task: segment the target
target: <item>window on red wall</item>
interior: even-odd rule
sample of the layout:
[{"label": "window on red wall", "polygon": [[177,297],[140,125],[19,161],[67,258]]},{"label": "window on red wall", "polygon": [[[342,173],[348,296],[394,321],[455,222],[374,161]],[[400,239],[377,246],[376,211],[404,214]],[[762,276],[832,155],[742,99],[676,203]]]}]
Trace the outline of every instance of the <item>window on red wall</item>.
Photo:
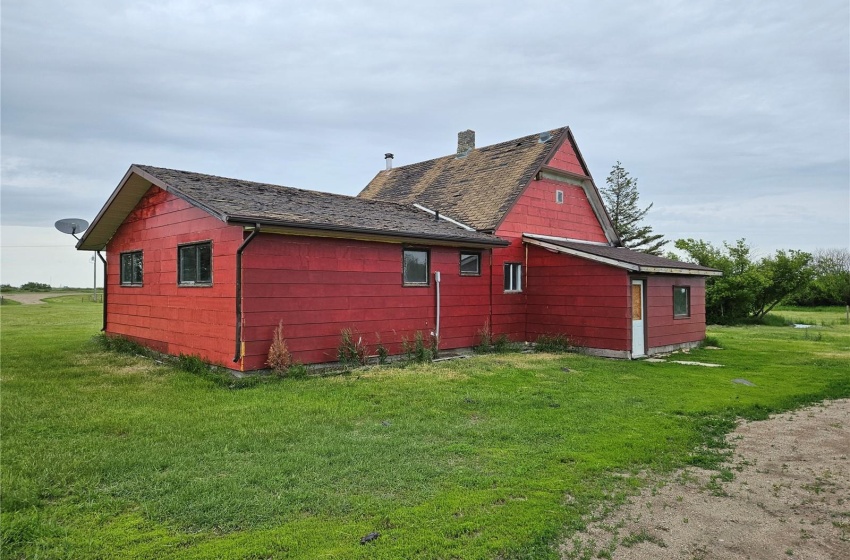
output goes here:
[{"label": "window on red wall", "polygon": [[677,318],[683,318],[690,317],[690,287],[684,286],[673,286],[673,315]]},{"label": "window on red wall", "polygon": [[407,286],[427,286],[429,283],[429,251],[426,249],[403,249],[403,284]]},{"label": "window on red wall", "polygon": [[204,242],[178,246],[178,283],[181,285],[208,285],[212,284],[212,255],[211,242]]},{"label": "window on red wall", "polygon": [[131,252],[121,253],[120,258],[121,267],[120,274],[120,281],[121,285],[130,286],[141,286],[143,282],[143,255],[142,251],[135,251]]},{"label": "window on red wall", "polygon": [[481,261],[481,252],[464,251],[460,251],[460,274],[463,276],[479,276],[481,273],[480,261]]},{"label": "window on red wall", "polygon": [[507,292],[522,292],[522,267],[520,263],[504,263],[504,290]]}]

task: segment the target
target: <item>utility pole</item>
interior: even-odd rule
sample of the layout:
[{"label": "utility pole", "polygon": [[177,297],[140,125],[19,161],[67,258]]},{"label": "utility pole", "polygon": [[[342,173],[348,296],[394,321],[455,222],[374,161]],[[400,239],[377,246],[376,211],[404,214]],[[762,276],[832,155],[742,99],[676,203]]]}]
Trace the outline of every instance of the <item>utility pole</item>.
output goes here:
[{"label": "utility pole", "polygon": [[92,255],[91,260],[93,264],[93,293],[92,300],[97,303],[97,294],[96,290],[97,278],[97,273],[96,268],[97,260],[95,255]]}]

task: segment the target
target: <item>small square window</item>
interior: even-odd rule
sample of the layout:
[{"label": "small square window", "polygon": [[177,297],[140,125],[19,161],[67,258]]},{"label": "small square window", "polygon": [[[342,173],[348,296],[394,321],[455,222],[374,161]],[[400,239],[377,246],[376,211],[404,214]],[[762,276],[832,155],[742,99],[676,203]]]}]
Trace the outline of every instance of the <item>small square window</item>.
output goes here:
[{"label": "small square window", "polygon": [[481,252],[472,252],[460,251],[460,274],[463,276],[480,276],[481,272],[481,265],[480,267],[481,256]]},{"label": "small square window", "polygon": [[555,191],[555,195],[556,203],[559,204],[563,204],[564,200],[564,192],[561,190],[557,190]]},{"label": "small square window", "polygon": [[212,283],[212,255],[211,242],[206,242],[188,245],[178,246],[178,283],[181,285],[208,285]]},{"label": "small square window", "polygon": [[429,254],[428,250],[420,249],[404,249],[403,254],[403,281],[404,285],[410,285],[427,286],[429,282]]},{"label": "small square window", "polygon": [[504,263],[504,290],[507,292],[518,292],[522,291],[522,267],[520,263]]},{"label": "small square window", "polygon": [[141,286],[143,282],[143,255],[142,251],[134,251],[120,254],[121,267],[120,274],[120,285]]},{"label": "small square window", "polygon": [[690,317],[690,287],[684,286],[673,286],[673,316],[681,318]]}]

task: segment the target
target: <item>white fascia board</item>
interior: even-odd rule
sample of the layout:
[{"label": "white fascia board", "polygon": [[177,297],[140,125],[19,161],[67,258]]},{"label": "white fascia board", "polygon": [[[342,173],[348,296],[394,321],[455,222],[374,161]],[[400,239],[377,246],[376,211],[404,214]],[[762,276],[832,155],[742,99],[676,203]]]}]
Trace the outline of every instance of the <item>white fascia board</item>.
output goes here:
[{"label": "white fascia board", "polygon": [[581,243],[598,246],[604,246],[611,247],[610,243],[602,242],[598,242],[562,237],[528,233],[523,232],[523,236],[538,240],[547,241],[545,240],[557,241]]},{"label": "white fascia board", "polygon": [[555,252],[566,254],[606,264],[620,268],[636,272],[641,271],[639,266],[609,258],[580,251],[568,248],[531,238],[526,238],[524,242],[542,247]]},{"label": "white fascia board", "polygon": [[[712,271],[688,269],[673,267],[662,267],[642,266],[569,248],[567,248],[547,242],[540,237],[547,237],[533,234],[523,234],[524,242],[542,247],[552,251],[567,254],[617,267],[639,273],[658,274],[692,275],[697,276],[721,276],[723,272],[717,271]],[[549,239],[556,241],[562,239],[554,238]],[[605,244],[597,243],[595,244],[605,246]],[[587,243],[583,241],[576,242]]]},{"label": "white fascia board", "polygon": [[689,269],[661,267],[652,267],[644,266],[639,268],[641,272],[663,274],[691,275],[702,276],[722,276],[722,272],[718,271],[712,271]]}]

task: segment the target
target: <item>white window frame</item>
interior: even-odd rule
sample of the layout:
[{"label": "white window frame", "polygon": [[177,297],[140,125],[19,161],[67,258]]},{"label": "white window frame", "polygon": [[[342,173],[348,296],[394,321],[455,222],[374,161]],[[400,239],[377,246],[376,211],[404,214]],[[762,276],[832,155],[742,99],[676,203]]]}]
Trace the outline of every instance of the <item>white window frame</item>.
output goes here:
[{"label": "white window frame", "polygon": [[515,262],[506,262],[504,265],[504,291],[507,293],[517,293],[522,292],[522,264]]}]

